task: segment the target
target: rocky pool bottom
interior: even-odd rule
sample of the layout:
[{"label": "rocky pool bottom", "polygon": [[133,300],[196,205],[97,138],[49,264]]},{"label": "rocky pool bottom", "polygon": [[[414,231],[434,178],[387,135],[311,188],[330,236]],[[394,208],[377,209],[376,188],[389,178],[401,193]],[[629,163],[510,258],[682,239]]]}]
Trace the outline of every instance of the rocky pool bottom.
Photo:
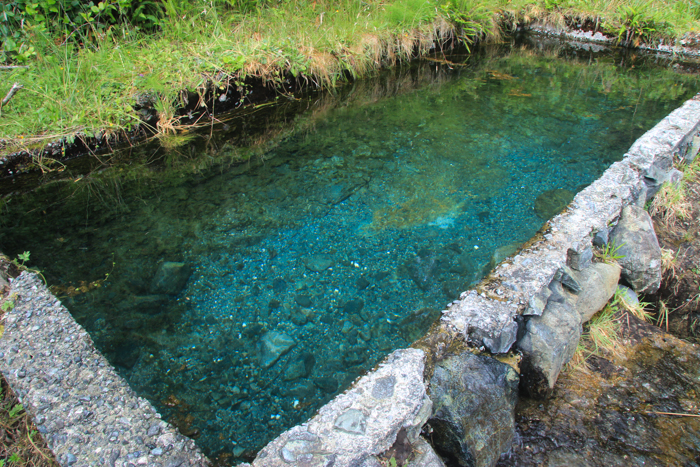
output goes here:
[{"label": "rocky pool bottom", "polygon": [[[402,385],[400,375],[393,376],[389,374],[377,379],[376,375],[371,377],[365,381],[366,386],[366,394],[370,395],[373,399],[367,403],[367,399],[355,399],[350,395],[344,399],[341,396],[340,401],[345,400],[349,404],[341,408],[341,412],[334,412],[330,409],[323,409],[319,415],[326,417],[326,421],[322,420],[318,423],[324,422],[320,426],[324,426],[334,433],[338,431],[342,434],[352,437],[361,434],[371,433],[372,429],[370,422],[373,418],[367,414],[368,410],[370,415],[375,408],[387,405],[394,395],[400,394],[399,388],[406,387],[420,388],[411,381],[406,381],[406,385]],[[461,335],[463,340],[457,337],[456,341],[464,342],[465,340],[478,347],[482,346],[490,349],[495,352],[507,350],[511,343],[508,334],[513,330],[512,323],[513,325],[512,317],[509,313],[516,309],[518,304],[523,305],[522,297],[513,300],[513,294],[509,292],[508,287],[504,288],[497,286],[490,288],[480,288],[479,300],[484,300],[480,303],[486,303],[494,297],[501,297],[500,300],[492,300],[490,303],[495,306],[495,311],[498,312],[506,310],[506,315],[502,315],[507,317],[506,323],[508,326],[490,330],[485,328],[486,324],[491,324],[482,322],[472,322],[468,324]],[[459,360],[464,360],[468,361],[472,368],[480,368],[487,372],[491,372],[493,376],[493,385],[489,379],[480,380],[474,383],[480,387],[497,387],[509,392],[512,396],[514,389],[512,384],[515,376],[514,372],[508,369],[509,365],[494,363],[491,358],[486,355],[479,356],[475,359],[469,356],[471,352],[464,353],[465,349],[458,346],[448,346],[448,349],[463,358],[457,359],[457,363],[452,363],[452,359],[449,357],[446,359],[444,364],[436,366],[437,362],[428,360],[425,364],[429,367],[434,366],[435,373],[436,375],[443,371],[447,373],[459,373],[459,370],[454,371],[454,368],[459,368],[464,363]],[[431,404],[435,404],[433,408],[439,407],[437,403],[428,403],[420,390],[410,391],[415,397],[411,398],[413,406],[403,408],[396,413],[398,418],[406,429],[400,437],[401,430],[397,433],[389,429],[389,434],[385,433],[386,436],[380,436],[372,437],[376,442],[380,442],[380,445],[375,445],[374,453],[381,452],[388,450],[394,449],[398,452],[400,450],[396,445],[396,440],[401,439],[410,441],[416,443],[420,443],[420,439],[416,437],[419,430],[416,429],[430,416],[430,410],[425,408]],[[126,441],[127,444],[123,444],[124,449],[120,448],[118,452],[118,457],[115,458],[115,463],[119,458],[119,462],[123,462],[127,463],[135,459],[141,462],[159,462],[155,457],[162,455],[165,453],[169,453],[175,449],[181,449],[185,445],[174,443],[168,444],[167,439],[163,441],[162,445],[153,443],[152,441],[146,442],[147,437],[141,436],[140,438],[144,443],[148,450],[142,447],[131,450],[135,443],[139,444],[139,437],[130,435],[127,431],[130,431],[129,424],[132,423],[131,418],[125,416],[119,422],[126,426],[106,433],[109,435],[106,439],[106,443],[120,442],[122,443]],[[261,351],[262,360],[256,358],[256,363],[265,362],[265,348],[268,351],[269,361],[274,363],[275,355],[279,355],[285,352],[285,346],[289,345],[289,341],[284,334],[262,328],[257,328],[253,334],[256,338],[252,341],[263,343]],[[310,439],[313,437],[303,434],[299,434],[299,437],[292,439],[286,438],[293,444],[285,443],[281,451],[277,451],[276,456],[282,451],[284,461],[294,458],[295,459],[304,460],[309,453],[307,448],[312,447],[313,441],[319,438]],[[324,257],[324,255],[307,255],[306,259],[299,265],[302,271],[320,272],[313,269],[320,269],[324,271],[340,269],[340,267],[353,268],[358,269],[349,261],[345,264],[341,263],[338,265],[333,258]],[[171,408],[175,415],[172,419],[176,424],[179,416],[183,421],[180,425],[181,431],[187,431],[189,425],[191,425],[192,416],[186,402],[185,403],[180,399],[176,397],[169,397],[169,396],[160,401],[167,407]],[[87,434],[83,437],[78,436],[73,439],[69,440],[61,436],[60,432],[65,425],[61,425],[61,422],[53,425],[41,425],[43,430],[50,436],[55,433],[60,433],[53,437],[53,442],[58,443],[76,442],[80,443],[93,437],[94,433],[94,429],[88,429]],[[162,282],[158,279],[161,269],[168,269],[175,270],[179,268],[181,271],[184,266],[176,261],[167,261],[160,263],[159,269],[155,271],[155,276],[156,280],[150,280],[146,286],[140,285],[144,288],[150,287],[160,291],[160,288],[167,289],[167,281]],[[88,401],[80,398],[73,407],[81,406],[88,407],[88,402],[93,402],[97,404],[97,408],[94,411],[91,406],[80,412],[87,423],[91,424],[94,420],[91,419],[91,414],[102,414],[97,409],[101,410],[105,403],[103,398],[95,397],[94,400]],[[420,365],[415,357],[416,352],[400,352],[395,355],[396,358],[408,358],[413,362],[412,366],[417,374],[423,373],[419,369]],[[292,368],[297,373],[302,374],[307,371],[307,366],[313,366],[311,359],[302,357],[298,361],[299,365],[293,365]],[[39,375],[39,379],[46,381],[56,381],[55,376],[62,379],[61,367],[56,372],[54,367],[48,367],[48,375]],[[542,279],[538,276],[532,277],[525,277],[521,276],[520,279],[525,279],[526,282],[521,286],[523,291],[523,297],[532,286],[527,280],[534,280],[533,284]],[[46,400],[42,400],[40,395],[39,399],[42,409],[50,410],[52,406],[53,399],[47,397]],[[414,278],[409,275],[405,278],[411,286],[420,286],[420,274]],[[27,378],[27,371],[17,367],[15,373],[11,377],[22,379]],[[309,303],[302,297],[294,296],[293,299],[297,306],[303,309],[304,305]],[[543,270],[534,274],[540,274],[547,275],[547,271],[551,272],[551,265],[548,260],[543,263]],[[423,260],[428,258],[419,251],[412,259],[414,264],[422,262]],[[183,374],[191,369],[186,364],[186,359],[182,366],[173,373],[178,374]],[[557,232],[546,233],[544,239],[546,242],[552,242],[552,238],[557,239]],[[256,465],[269,465],[270,458],[259,457],[259,461]],[[353,403],[359,400],[365,401],[362,403],[366,410],[354,407],[350,407]],[[129,346],[125,346],[118,351],[123,355],[129,355]],[[353,311],[361,313],[362,306],[357,302],[355,302]],[[432,228],[438,233],[442,227],[438,222]],[[33,313],[27,313],[27,308],[23,308],[25,318],[31,318]],[[252,241],[255,243],[244,246],[256,246],[255,239],[243,238],[245,242]],[[205,320],[195,323],[198,326],[206,326],[208,321]],[[339,453],[336,457],[338,465],[344,465]],[[251,370],[253,375],[256,367],[252,365],[248,368],[244,368],[244,370]],[[67,390],[60,396],[69,399],[70,395]],[[462,321],[453,321],[452,322],[458,329]],[[355,449],[345,450],[353,455],[357,452],[360,452]],[[268,297],[263,296],[261,304],[265,305]],[[66,454],[66,462],[70,462],[74,459]],[[486,411],[482,417],[487,420],[490,414]],[[25,295],[32,299],[32,292],[25,292]],[[183,376],[179,379],[186,381],[192,378]],[[461,306],[456,305],[457,311],[464,311]],[[138,328],[138,321],[133,321],[129,326],[136,324],[136,328]],[[136,236],[143,235],[140,231],[132,233]],[[314,383],[313,391],[318,390],[319,386]],[[250,455],[245,452],[240,452],[241,457]],[[82,417],[75,416],[72,424]],[[463,296],[464,301],[468,302],[471,298]],[[494,323],[498,324],[498,313],[493,317],[497,319]],[[32,381],[36,379],[34,373],[31,373]],[[32,352],[35,350],[31,350],[26,354],[34,356]],[[431,448],[425,447],[423,451],[431,451]],[[442,224],[449,226],[449,222],[446,223],[444,218]],[[18,360],[12,361],[20,365],[22,362]],[[178,273],[170,274],[171,277],[176,277]],[[270,421],[274,426],[276,418],[275,418]],[[392,438],[395,433],[396,437],[392,445]],[[441,462],[441,461],[433,459],[429,462]],[[556,249],[554,246],[550,243],[548,247]],[[628,195],[625,195],[621,197],[628,200]],[[542,237],[538,237],[537,241],[543,241]],[[212,355],[213,360],[216,360],[217,355]],[[306,295],[306,299],[310,300],[313,298]],[[505,398],[512,401],[512,397],[509,396]],[[140,402],[136,402],[135,408],[139,406]],[[450,317],[454,318],[456,314],[452,313]],[[50,353],[44,357],[53,357]],[[245,328],[249,327],[247,322],[245,326],[241,326]],[[259,295],[250,294],[254,297],[259,297]],[[132,394],[128,394],[129,397],[136,397]],[[507,306],[503,306],[503,302],[507,302]],[[511,298],[503,299],[504,295]],[[482,330],[487,331],[484,333],[478,333]],[[364,460],[371,462],[369,457]],[[144,316],[148,314],[147,307]],[[274,284],[270,290],[274,291]],[[213,361],[213,365],[220,362]],[[284,367],[285,371],[291,367]],[[561,258],[557,258],[556,261],[561,261]],[[58,237],[57,242],[62,243]],[[288,285],[288,280],[283,282]],[[181,201],[185,198],[177,198]],[[53,301],[49,300],[50,303],[55,304]],[[343,311],[345,311],[345,305],[343,305]],[[245,334],[241,329],[241,335]],[[52,335],[48,337],[56,339]],[[66,387],[69,387],[69,383],[66,383]],[[464,393],[464,391],[458,391],[458,393]],[[127,405],[133,405],[130,401]],[[357,288],[358,284],[356,281],[355,285]],[[330,161],[331,165],[335,161]],[[636,197],[640,193],[635,193]],[[260,292],[265,292],[265,290],[260,290]],[[100,325],[101,322],[94,323]],[[18,345],[16,349],[21,349]],[[169,367],[170,372],[174,372]],[[129,398],[125,395],[125,400]],[[419,216],[418,219],[424,219]],[[283,287],[281,284],[277,287]],[[356,386],[353,390],[359,388]],[[95,439],[96,444],[99,441]],[[606,224],[610,221],[607,219]],[[332,263],[328,266],[329,261]],[[214,367],[211,371],[215,371]],[[478,416],[474,418],[480,419]],[[392,420],[397,421],[393,417]],[[197,433],[189,433],[194,435]],[[214,260],[219,259],[214,257]],[[376,277],[371,278],[376,280]],[[163,368],[164,372],[167,369]],[[43,386],[40,381],[40,386]],[[438,392],[433,390],[433,393]],[[273,411],[276,408],[272,407]],[[110,453],[110,456],[115,455]],[[254,390],[253,386],[250,387]],[[72,451],[70,454],[73,456]],[[456,251],[454,253],[460,253]],[[65,454],[65,450],[62,452]],[[209,371],[209,369],[204,370]],[[94,384],[99,385],[99,383]],[[111,461],[111,459],[106,461]]]}]

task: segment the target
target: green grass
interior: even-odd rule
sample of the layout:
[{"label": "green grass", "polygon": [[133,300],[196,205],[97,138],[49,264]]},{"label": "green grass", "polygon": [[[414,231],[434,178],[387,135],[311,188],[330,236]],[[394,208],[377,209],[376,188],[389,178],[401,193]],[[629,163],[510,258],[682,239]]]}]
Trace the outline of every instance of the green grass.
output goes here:
[{"label": "green grass", "polygon": [[38,146],[62,138],[109,136],[134,129],[141,119],[134,107],[135,95],[154,95],[160,119],[154,130],[173,133],[191,122],[178,118],[175,110],[184,105],[183,89],[200,96],[232,87],[241,88],[245,79],[252,77],[281,90],[285,79],[292,77],[312,86],[331,87],[348,77],[363,77],[379,69],[429,52],[434,45],[456,37],[469,44],[478,38],[497,38],[514,25],[538,20],[555,24],[590,20],[628,44],[639,40],[674,39],[685,33],[700,30],[698,0],[632,2],[592,0],[484,0],[363,0],[295,0],[286,2],[246,0],[223,2],[164,0],[156,29],[137,26],[123,19],[109,27],[93,18],[74,30],[42,28],[27,22],[22,33],[26,43],[20,52],[5,56],[7,64],[28,67],[0,70],[0,99],[16,81],[24,86],[0,112],[0,154]]},{"label": "green grass", "polygon": [[39,435],[30,418],[2,375],[0,377],[0,466],[9,467],[29,466],[44,467],[53,467],[58,465],[43,439]]}]

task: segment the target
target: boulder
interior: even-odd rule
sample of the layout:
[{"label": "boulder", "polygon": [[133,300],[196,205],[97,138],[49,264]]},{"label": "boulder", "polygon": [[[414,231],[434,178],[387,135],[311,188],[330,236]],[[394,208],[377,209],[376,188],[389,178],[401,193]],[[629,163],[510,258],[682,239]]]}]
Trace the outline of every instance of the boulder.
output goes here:
[{"label": "boulder", "polygon": [[593,255],[593,251],[590,243],[580,243],[576,242],[567,250],[567,265],[574,270],[580,271],[590,266],[592,262]]},{"label": "boulder", "polygon": [[296,343],[294,339],[286,334],[278,332],[272,331],[264,334],[259,342],[260,350],[260,366],[265,369],[269,368],[276,363],[278,359],[290,350]]},{"label": "boulder", "polygon": [[582,292],[578,295],[574,306],[581,318],[582,323],[589,321],[593,315],[603,308],[614,294],[620,277],[621,269],[618,264],[596,263],[578,273],[578,281],[581,286]]},{"label": "boulder", "polygon": [[582,332],[581,317],[578,311],[566,300],[561,296],[554,299],[550,298],[542,315],[533,317],[526,322],[524,332],[517,345],[522,354],[520,387],[529,396],[536,399],[545,399],[550,396],[562,367],[570,360],[574,353]]},{"label": "boulder", "polygon": [[444,463],[438,455],[436,454],[431,445],[422,438],[420,438],[412,445],[414,457],[407,462],[406,467],[445,467]]},{"label": "boulder", "polygon": [[665,154],[656,156],[653,162],[646,172],[643,179],[646,189],[646,197],[645,202],[648,201],[655,196],[665,182],[672,181],[672,178],[678,176],[674,173],[673,164],[673,156],[669,154]]},{"label": "boulder", "polygon": [[152,294],[161,294],[176,295],[181,292],[190,276],[192,272],[191,268],[187,264],[180,262],[166,262],[160,264],[152,281],[150,289]]},{"label": "boulder", "polygon": [[466,350],[461,354],[449,357],[436,365],[430,384],[430,392],[433,403],[433,413],[428,422],[432,429],[432,442],[438,451],[452,456],[458,460],[459,465],[481,467],[494,466],[503,452],[509,451],[515,433],[514,422],[514,413],[518,392],[518,374],[513,368],[489,356],[474,354]]},{"label": "boulder", "polygon": [[638,293],[654,293],[659,290],[661,279],[661,251],[654,230],[651,218],[645,210],[635,206],[627,206],[622,211],[621,217],[610,238],[610,244],[617,247],[616,254],[622,256],[618,261],[622,268],[621,277]]}]

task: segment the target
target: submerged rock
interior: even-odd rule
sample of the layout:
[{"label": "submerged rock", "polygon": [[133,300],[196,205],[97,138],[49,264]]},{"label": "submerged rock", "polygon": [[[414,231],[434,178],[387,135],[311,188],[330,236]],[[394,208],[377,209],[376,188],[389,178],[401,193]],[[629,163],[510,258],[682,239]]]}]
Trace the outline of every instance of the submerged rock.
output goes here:
[{"label": "submerged rock", "polygon": [[261,352],[260,357],[260,366],[266,369],[275,364],[279,358],[291,349],[296,343],[294,339],[288,335],[280,332],[271,331],[264,334],[259,343]]},{"label": "submerged rock", "polygon": [[330,255],[324,254],[316,254],[304,259],[304,264],[306,268],[314,272],[321,272],[330,268],[334,265],[334,260]]},{"label": "submerged rock", "polygon": [[408,274],[408,275],[421,290],[427,290],[433,282],[440,264],[437,255],[433,252],[421,252],[420,254],[409,260],[404,263],[404,267]]},{"label": "submerged rock", "polygon": [[460,465],[482,467],[493,466],[501,455],[509,449],[515,432],[514,425],[514,411],[517,400],[518,388],[518,374],[512,367],[488,356],[482,356],[466,351],[461,354],[450,357],[438,363],[430,383],[430,392],[433,403],[433,413],[428,422],[433,431],[431,440],[438,451],[456,459]]},{"label": "submerged rock", "polygon": [[301,355],[288,366],[283,375],[283,381],[290,381],[306,377],[310,375],[316,362],[315,356],[313,354],[306,352]]},{"label": "submerged rock", "polygon": [[161,294],[176,295],[181,292],[190,276],[192,272],[191,268],[187,264],[180,262],[166,262],[160,264],[151,283],[151,293],[156,294]]},{"label": "submerged rock", "polygon": [[534,210],[537,216],[545,220],[547,220],[559,213],[574,199],[574,193],[565,189],[546,190],[536,198],[534,205]]},{"label": "submerged rock", "polygon": [[131,296],[118,304],[118,309],[123,312],[130,312],[132,311],[140,313],[155,314],[160,313],[169,300],[168,296],[163,294],[157,295],[153,295],[135,296]]},{"label": "submerged rock", "polygon": [[659,289],[661,281],[661,250],[653,226],[651,218],[644,209],[634,206],[627,206],[622,211],[620,220],[610,236],[610,244],[617,247],[616,254],[622,256],[617,261],[622,267],[622,278],[638,293],[655,293]]},{"label": "submerged rock", "polygon": [[410,343],[414,342],[425,334],[430,326],[441,314],[440,310],[437,310],[429,308],[424,308],[411,313],[402,319],[399,326],[399,332],[406,341]]}]

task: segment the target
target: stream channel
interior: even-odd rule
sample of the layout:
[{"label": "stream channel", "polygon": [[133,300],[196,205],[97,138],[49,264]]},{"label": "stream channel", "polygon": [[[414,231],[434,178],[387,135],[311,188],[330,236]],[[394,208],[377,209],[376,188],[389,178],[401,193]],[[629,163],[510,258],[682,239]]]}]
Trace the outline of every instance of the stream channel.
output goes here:
[{"label": "stream channel", "polygon": [[9,256],[31,251],[28,265],[41,269],[48,283],[130,385],[211,456],[233,463],[250,458],[280,432],[309,418],[321,406],[394,349],[406,347],[425,332],[444,307],[535,234],[538,229],[625,152],[636,139],[698,90],[698,76],[676,72],[672,63],[654,56],[617,52],[593,52],[539,43],[484,47],[473,54],[447,56],[452,66],[436,61],[416,62],[326,93],[318,92],[295,98],[280,96],[277,104],[224,117],[211,131],[168,137],[106,156],[83,158],[26,183],[43,184],[29,191],[21,178],[3,181],[0,249]]}]

